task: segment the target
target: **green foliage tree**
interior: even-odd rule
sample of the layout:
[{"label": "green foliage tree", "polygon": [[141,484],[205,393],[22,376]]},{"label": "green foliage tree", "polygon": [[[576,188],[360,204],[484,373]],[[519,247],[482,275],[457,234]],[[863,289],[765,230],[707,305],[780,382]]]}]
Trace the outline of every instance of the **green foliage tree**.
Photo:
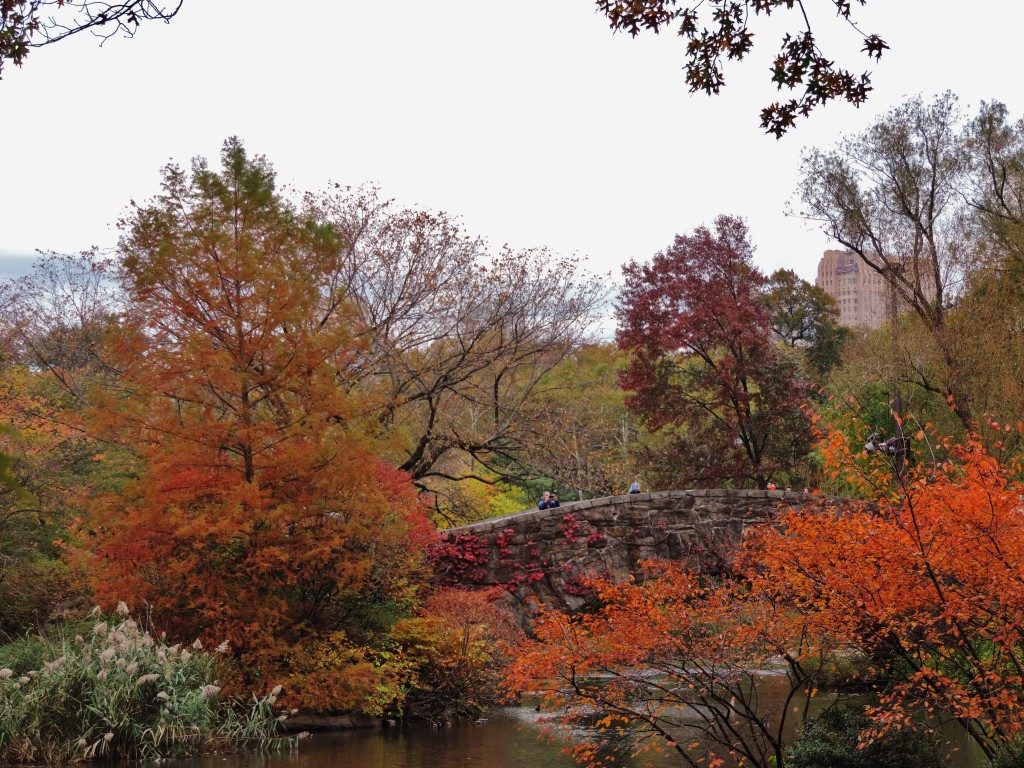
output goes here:
[{"label": "green foliage tree", "polygon": [[612,344],[585,345],[553,369],[544,382],[545,390],[531,403],[531,418],[537,425],[537,436],[532,442],[526,458],[536,473],[546,476],[559,488],[569,489],[577,499],[624,493],[634,478],[635,468],[632,454],[640,439],[639,425],[625,406],[625,394],[619,385],[618,377],[626,363],[625,356]]},{"label": "green foliage tree", "polygon": [[803,351],[812,369],[819,374],[825,374],[839,362],[842,346],[849,336],[849,330],[839,324],[839,311],[834,299],[823,289],[813,285],[801,278],[793,270],[781,269],[771,274],[768,279],[763,299],[771,315],[771,324],[775,337],[790,347],[799,348]]}]

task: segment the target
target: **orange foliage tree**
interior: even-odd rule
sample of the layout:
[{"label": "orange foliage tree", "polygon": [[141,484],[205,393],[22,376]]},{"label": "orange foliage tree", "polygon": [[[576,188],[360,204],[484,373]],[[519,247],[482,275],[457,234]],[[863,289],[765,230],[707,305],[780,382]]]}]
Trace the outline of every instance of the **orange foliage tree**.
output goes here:
[{"label": "orange foliage tree", "polygon": [[338,371],[350,364],[357,349],[343,292],[330,290],[340,242],[333,228],[279,196],[272,169],[262,157],[249,158],[237,138],[225,142],[220,173],[196,159],[189,173],[174,165],[165,168],[162,194],[145,206],[135,207],[121,225],[119,278],[127,307],[117,330],[109,334],[103,354],[117,373],[117,385],[92,394],[91,422],[101,431],[134,447],[145,458],[145,471],[123,491],[94,499],[88,522],[95,538],[86,559],[101,599],[145,601],[157,625],[180,636],[191,632],[212,643],[228,642],[249,668],[287,680],[296,649],[330,635],[335,643],[361,643],[411,598],[411,580],[430,532],[408,477],[382,463],[362,419],[373,406],[338,386]]},{"label": "orange foliage tree", "polygon": [[[674,753],[684,766],[718,766],[726,760],[750,766],[784,766],[785,737],[794,719],[806,718],[810,691],[836,649],[830,636],[807,633],[803,618],[751,591],[741,580],[706,586],[699,576],[677,563],[649,562],[644,583],[614,583],[601,579],[589,580],[601,606],[596,612],[567,615],[552,610],[544,613],[535,628],[535,637],[521,646],[505,682],[511,695],[540,694],[542,707],[560,712],[559,719],[591,735],[576,742],[572,751],[577,761],[588,766],[608,765],[649,751]],[[774,666],[785,689],[779,703],[768,707],[758,698],[757,674]]]},{"label": "orange foliage tree", "polygon": [[[761,530],[746,546],[755,591],[792,605],[815,632],[829,632],[868,656],[890,684],[871,713],[877,728],[868,737],[908,724],[915,711],[954,718],[990,757],[1020,736],[1024,721],[1024,485],[1012,479],[1016,468],[1002,465],[974,438],[960,446],[945,446],[951,458],[901,483],[894,493],[879,498],[875,507],[847,507],[840,516],[826,517],[792,511],[781,518],[781,528]],[[855,473],[863,487],[881,487],[870,470]]]},{"label": "orange foliage tree", "polygon": [[1002,465],[975,438],[962,445],[935,446],[947,459],[919,466],[916,473],[894,482],[890,467],[865,463],[848,441],[832,434],[824,453],[850,469],[849,486],[877,492],[873,502],[843,502],[830,515],[792,509],[746,537],[732,577],[714,584],[676,564],[662,564],[643,584],[595,582],[600,605],[594,614],[570,616],[547,612],[536,629],[536,638],[522,646],[507,682],[512,693],[542,692],[546,705],[562,709],[562,720],[597,719],[594,737],[576,748],[577,757],[591,766],[602,763],[609,744],[627,736],[631,750],[646,740],[677,751],[684,765],[741,757],[748,764],[784,766],[784,712],[764,710],[756,704],[756,672],[784,660],[790,679],[790,697],[808,695],[815,686],[813,670],[832,657],[860,656],[882,682],[876,706],[867,708],[873,724],[861,736],[866,743],[925,720],[957,722],[990,758],[1023,735],[1024,714],[1024,485],[1013,478],[1019,468]]}]

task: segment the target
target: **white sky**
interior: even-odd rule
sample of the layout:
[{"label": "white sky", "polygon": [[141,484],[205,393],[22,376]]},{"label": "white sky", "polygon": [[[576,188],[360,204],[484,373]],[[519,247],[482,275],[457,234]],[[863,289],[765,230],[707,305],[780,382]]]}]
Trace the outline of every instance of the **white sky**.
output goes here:
[{"label": "white sky", "polygon": [[757,25],[755,58],[728,67],[726,91],[718,98],[688,95],[682,77],[681,41],[673,35],[613,36],[590,0],[290,0],[189,0],[171,25],[146,25],[133,40],[111,40],[101,48],[87,35],[32,53],[21,70],[10,69],[0,88],[0,256],[29,255],[38,249],[72,251],[115,242],[114,223],[132,197],[141,201],[156,191],[161,167],[169,158],[185,163],[197,153],[214,159],[225,136],[239,134],[251,152],[267,154],[282,181],[304,188],[377,181],[389,197],[461,216],[467,228],[497,245],[540,246],[585,257],[595,271],[613,271],[630,258],[647,258],[682,233],[725,212],[747,217],[763,269],[788,266],[811,279],[826,238],[783,213],[796,185],[800,148],[833,142],[910,93],[954,90],[970,106],[982,99],[1000,98],[1017,115],[1024,107],[1018,64],[1023,11],[1010,0],[872,0],[856,12],[864,30],[878,32],[893,48],[874,68],[856,50],[858,40],[835,22],[829,0],[809,0],[818,32],[834,37],[850,68],[874,70],[876,90],[862,109],[832,104],[779,142],[760,133],[758,110],[775,98],[767,68],[790,16]]}]

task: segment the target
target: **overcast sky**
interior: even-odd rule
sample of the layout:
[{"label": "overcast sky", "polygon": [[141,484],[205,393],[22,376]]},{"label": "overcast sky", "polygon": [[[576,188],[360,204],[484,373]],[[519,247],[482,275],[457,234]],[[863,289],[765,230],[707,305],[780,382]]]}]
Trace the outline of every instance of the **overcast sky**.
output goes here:
[{"label": "overcast sky", "polygon": [[[683,84],[681,42],[674,36],[613,36],[591,0],[291,0],[187,0],[171,24],[145,26],[133,40],[111,40],[101,48],[87,35],[32,53],[21,70],[10,68],[0,87],[0,257],[113,245],[114,223],[131,198],[142,200],[156,192],[160,168],[167,160],[216,155],[224,138],[234,133],[273,162],[281,180],[305,188],[372,181],[403,203],[448,211],[495,245],[540,246],[586,258],[595,271],[613,271],[630,258],[647,258],[681,233],[726,212],[748,218],[762,268],[790,267],[811,279],[827,239],[784,213],[796,183],[801,148],[831,143],[911,93],[955,90],[968,105],[997,97],[1018,115],[1024,107],[1019,71],[1019,32],[1024,13],[1008,0],[872,0],[856,12],[864,30],[879,33],[893,49],[873,68],[876,90],[860,111],[842,103],[828,107],[780,141],[761,134],[758,110],[775,98],[766,70],[790,15],[755,26],[760,49],[750,61],[728,66],[726,91],[719,97],[689,96]],[[853,35],[836,23],[828,0],[811,0],[812,21],[847,65],[869,69]]]}]

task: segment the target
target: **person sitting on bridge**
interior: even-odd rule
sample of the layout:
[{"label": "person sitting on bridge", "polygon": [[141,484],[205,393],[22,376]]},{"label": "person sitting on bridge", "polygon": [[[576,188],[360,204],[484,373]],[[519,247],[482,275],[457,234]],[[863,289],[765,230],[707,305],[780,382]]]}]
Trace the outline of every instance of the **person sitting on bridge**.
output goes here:
[{"label": "person sitting on bridge", "polygon": [[548,491],[544,491],[540,500],[538,504],[538,509],[544,510],[551,506],[551,500],[552,494]]},{"label": "person sitting on bridge", "polygon": [[634,480],[630,486],[628,490],[628,494],[640,494],[640,484],[638,480]]}]

